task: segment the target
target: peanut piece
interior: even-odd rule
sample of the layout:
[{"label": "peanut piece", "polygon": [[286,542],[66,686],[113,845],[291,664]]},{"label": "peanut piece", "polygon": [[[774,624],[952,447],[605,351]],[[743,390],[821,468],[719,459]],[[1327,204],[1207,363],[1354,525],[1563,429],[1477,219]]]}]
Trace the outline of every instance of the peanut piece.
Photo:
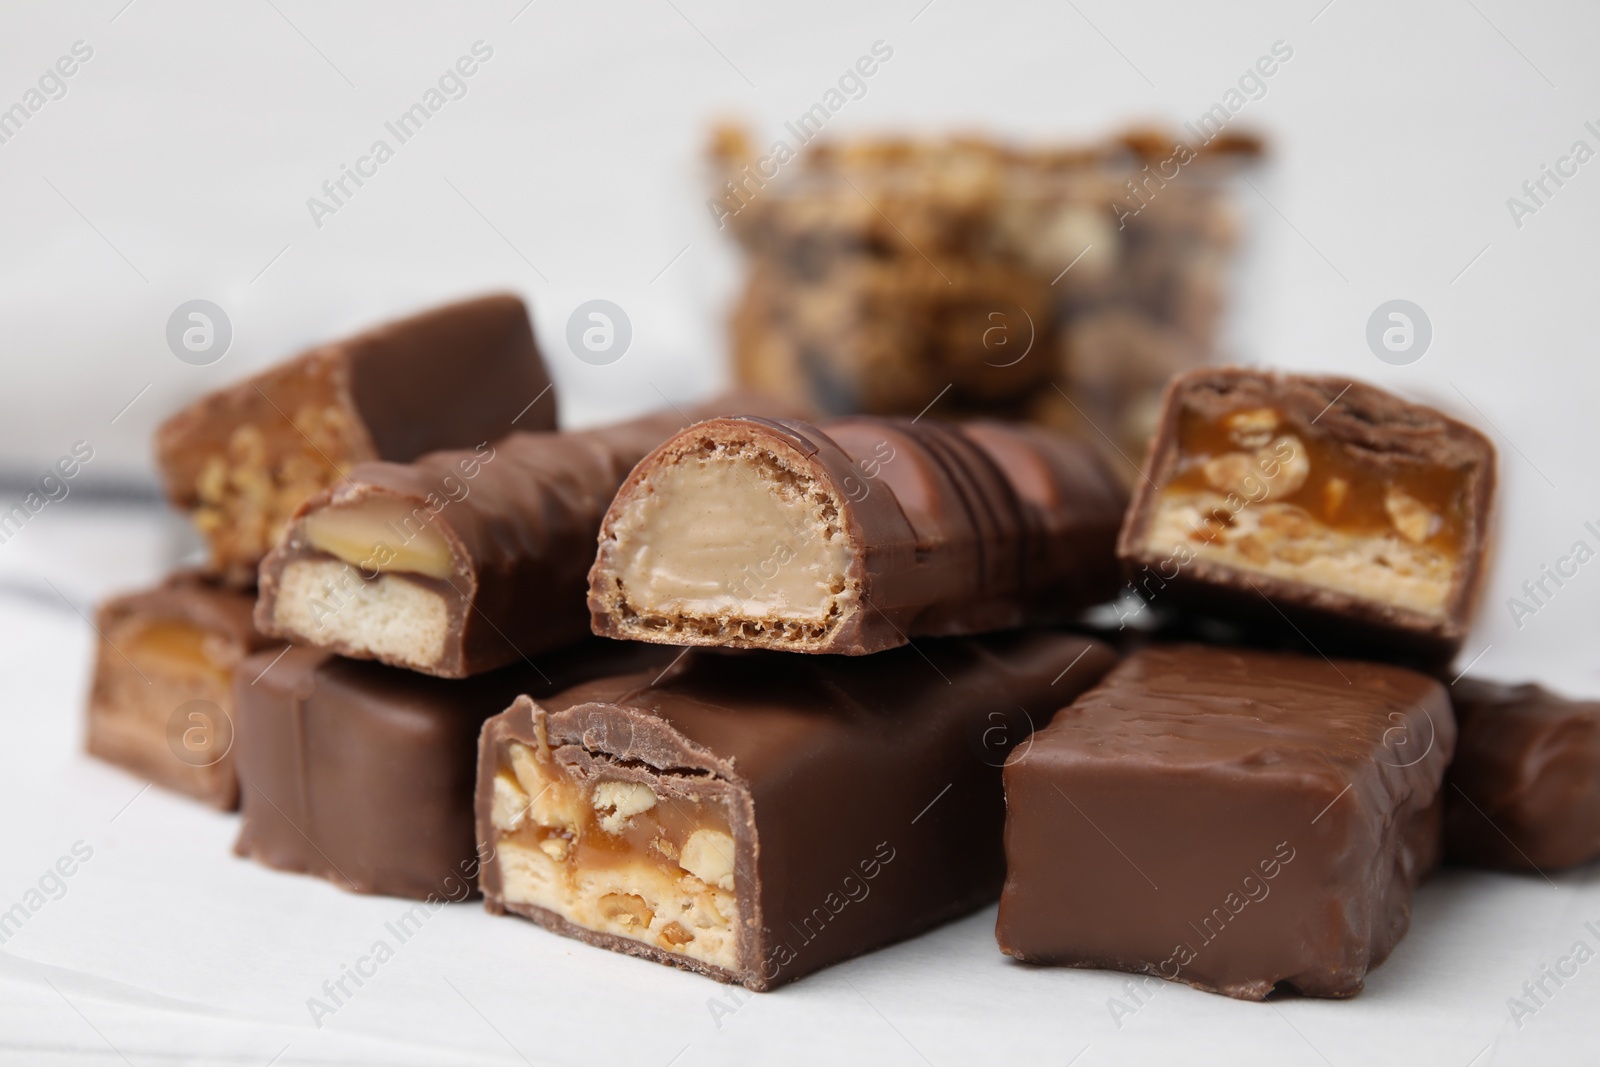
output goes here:
[{"label": "peanut piece", "polygon": [[580,826],[580,819],[571,809],[567,791],[541,768],[533,749],[519,742],[511,742],[508,746],[509,761],[515,777],[528,797],[527,806],[530,817],[541,826],[564,829],[575,834]]},{"label": "peanut piece", "polygon": [[1270,445],[1257,453],[1257,459],[1270,469],[1272,460],[1277,462],[1277,474],[1271,480],[1271,492],[1274,497],[1281,498],[1291,495],[1303,487],[1309,475],[1310,465],[1305,446],[1298,438],[1292,435],[1283,435],[1274,440]]},{"label": "peanut piece", "polygon": [[1234,492],[1244,496],[1244,487],[1251,476],[1261,477],[1250,454],[1235,452],[1217,456],[1207,461],[1203,467],[1203,475],[1208,485],[1220,492]]},{"label": "peanut piece", "polygon": [[726,890],[733,890],[733,878],[735,847],[732,837],[726,833],[709,829],[699,829],[689,836],[682,849],[678,865],[705,883]]},{"label": "peanut piece", "polygon": [[620,833],[632,817],[654,807],[658,799],[650,787],[642,783],[618,781],[603,781],[594,786],[592,801],[595,810],[602,813],[599,821],[602,829],[613,834]]},{"label": "peanut piece", "polygon": [[1422,544],[1436,533],[1440,525],[1440,518],[1418,500],[1396,487],[1390,487],[1386,490],[1384,502],[1385,509],[1395,527],[1405,539],[1415,544]]},{"label": "peanut piece", "polygon": [[500,831],[511,831],[520,826],[527,814],[528,796],[511,775],[501,772],[494,777],[491,810],[491,824]]},{"label": "peanut piece", "polygon": [[1277,429],[1280,422],[1279,413],[1273,408],[1259,408],[1236,412],[1228,416],[1224,421],[1224,425],[1228,428],[1230,435],[1238,444],[1250,448],[1258,448],[1267,444],[1271,439],[1272,432]]},{"label": "peanut piece", "polygon": [[607,919],[625,927],[649,928],[655,914],[643,898],[635,894],[617,893],[608,893],[601,897],[599,902],[601,914]]}]

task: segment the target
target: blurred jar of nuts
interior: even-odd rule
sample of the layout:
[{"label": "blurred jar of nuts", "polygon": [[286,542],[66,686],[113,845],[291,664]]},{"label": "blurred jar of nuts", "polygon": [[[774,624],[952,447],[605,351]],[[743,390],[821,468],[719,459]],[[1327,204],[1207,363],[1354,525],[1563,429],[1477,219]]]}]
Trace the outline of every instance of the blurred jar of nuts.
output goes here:
[{"label": "blurred jar of nuts", "polygon": [[1157,131],[1133,131],[1104,143],[1072,148],[1022,150],[980,137],[814,141],[797,151],[788,138],[761,149],[736,127],[721,127],[710,149],[716,178],[708,206],[718,227],[731,232],[747,255],[747,280],[731,317],[732,351],[738,377],[746,384],[810,398],[828,413],[918,414],[938,397],[937,413],[947,417],[982,415],[1066,426],[1138,460],[1154,426],[1162,389],[1173,374],[1218,358],[1230,312],[1241,243],[1239,176],[1262,156],[1259,140],[1225,132],[1196,147]]}]

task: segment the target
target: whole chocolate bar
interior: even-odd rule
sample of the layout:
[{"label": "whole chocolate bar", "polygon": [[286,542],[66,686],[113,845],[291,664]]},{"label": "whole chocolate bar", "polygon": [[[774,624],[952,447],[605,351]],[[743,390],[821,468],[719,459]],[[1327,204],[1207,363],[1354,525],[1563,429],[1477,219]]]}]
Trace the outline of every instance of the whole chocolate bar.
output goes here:
[{"label": "whole chocolate bar", "polygon": [[1061,633],[1027,631],[986,638],[940,639],[869,658],[801,657],[754,651],[691,650],[667,672],[578,686],[545,703],[523,697],[484,727],[479,767],[478,832],[487,849],[480,881],[489,911],[519,914],[565,936],[763,990],[917,933],[991,901],[1002,880],[1000,764],[1048,711],[1095,682],[1116,660],[1105,644]]},{"label": "whole chocolate bar", "polygon": [[732,410],[781,411],[790,407],[757,394],[737,392],[697,406],[689,417],[673,411],[576,433],[517,433],[474,450],[429,454],[410,464],[376,463],[355,467],[344,481],[304,503],[261,568],[257,623],[263,630],[353,657],[369,658],[443,677],[462,678],[578,641],[590,633],[585,594],[596,534],[617,487],[642,457],[693,419]]},{"label": "whole chocolate bar", "polygon": [[976,633],[1060,620],[1113,595],[1117,583],[1113,547],[1126,496],[1095,451],[1077,439],[1035,428],[984,424],[960,425],[861,417],[830,420],[819,425],[757,418],[717,418],[689,428],[661,446],[636,467],[607,511],[590,577],[589,602],[595,633],[634,640],[859,655],[899,646],[916,636]]},{"label": "whole chocolate bar", "polygon": [[322,877],[348,890],[421,899],[461,899],[475,891],[479,850],[472,826],[478,736],[484,722],[520,693],[548,694],[597,677],[665,666],[670,658],[662,650],[591,639],[579,646],[541,657],[538,665],[522,664],[457,682],[431,678],[377,664],[342,659],[316,649],[292,648],[277,662],[267,653],[248,660],[236,683],[242,821],[235,852],[274,868]]},{"label": "whole chocolate bar", "polygon": [[1495,449],[1482,434],[1438,412],[1350,379],[1223,368],[1195,372],[1173,380],[1146,464],[1147,479],[1137,487],[1117,546],[1134,587],[1153,603],[1181,603],[1215,615],[1261,620],[1281,629],[1286,618],[1322,647],[1436,665],[1452,658],[1465,636],[1485,568],[1495,475]]},{"label": "whole chocolate bar", "polygon": [[557,424],[554,398],[539,399],[550,386],[523,303],[512,295],[496,295],[447,306],[312,350],[253,377],[210,394],[166,421],[157,432],[156,451],[167,494],[173,505],[188,512],[209,543],[212,569],[230,585],[253,586],[258,565],[300,503],[343,478],[355,464],[381,459],[404,462],[438,449],[471,447],[517,430],[549,430]]},{"label": "whole chocolate bar", "polygon": [[279,642],[258,633],[251,624],[252,596],[217,585],[192,572],[178,572],[154,588],[116,597],[98,608],[96,628],[100,636],[88,705],[87,750],[93,755],[222,810],[231,811],[238,805],[233,677],[239,663],[256,650],[279,647]]},{"label": "whole chocolate bar", "polygon": [[1360,991],[1367,971],[1385,959],[1408,927],[1412,890],[1439,859],[1442,781],[1455,739],[1445,687],[1423,674],[1383,664],[1195,645],[1168,645],[1137,651],[1014,754],[1005,765],[1007,878],[996,929],[1002,951],[1025,961],[1136,971],[1243,999],[1262,999],[1281,984],[1312,996],[1347,997]]},{"label": "whole chocolate bar", "polygon": [[1446,858],[1463,863],[1500,869],[1549,871],[1575,866],[1600,858],[1600,702],[1568,700],[1533,684],[1508,686],[1467,678],[1459,680],[1450,688],[1460,736],[1446,791],[1444,831]]}]

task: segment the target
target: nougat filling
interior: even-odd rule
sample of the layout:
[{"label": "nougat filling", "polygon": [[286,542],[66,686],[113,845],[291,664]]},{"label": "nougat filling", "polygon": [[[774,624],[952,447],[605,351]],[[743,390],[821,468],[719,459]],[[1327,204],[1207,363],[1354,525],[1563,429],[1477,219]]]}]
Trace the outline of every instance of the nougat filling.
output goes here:
[{"label": "nougat filling", "polygon": [[627,938],[661,950],[732,970],[738,967],[737,929],[740,903],[735,875],[735,846],[724,802],[676,789],[664,796],[636,777],[613,776],[602,763],[588,773],[555,760],[547,746],[506,739],[495,754],[491,821],[494,832],[492,861],[499,869],[503,902],[541,907],[582,928]]},{"label": "nougat filling", "polygon": [[649,481],[619,507],[612,524],[613,541],[604,546],[614,570],[614,587],[606,591],[616,617],[629,629],[669,641],[672,635],[741,636],[757,644],[766,637],[790,641],[821,640],[844,613],[854,596],[846,577],[850,554],[839,501],[820,483],[785,466],[776,456],[753,445],[706,441],[652,470]]},{"label": "nougat filling", "polygon": [[1419,461],[1367,461],[1312,426],[1303,426],[1272,407],[1256,407],[1209,419],[1191,410],[1180,415],[1178,471],[1160,493],[1144,538],[1146,552],[1184,560],[1197,558],[1225,564],[1240,571],[1286,579],[1436,617],[1445,616],[1456,591],[1458,563],[1468,530],[1467,471]]}]

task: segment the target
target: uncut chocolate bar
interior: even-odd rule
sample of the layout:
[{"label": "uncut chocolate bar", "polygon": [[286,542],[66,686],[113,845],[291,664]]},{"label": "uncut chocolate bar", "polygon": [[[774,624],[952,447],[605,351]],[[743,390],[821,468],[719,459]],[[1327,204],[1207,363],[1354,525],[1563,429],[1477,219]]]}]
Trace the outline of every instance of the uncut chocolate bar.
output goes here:
[{"label": "uncut chocolate bar", "polygon": [[997,938],[1002,951],[1028,962],[1133,971],[1244,999],[1260,1000],[1281,985],[1310,996],[1347,997],[1360,991],[1367,971],[1384,960],[1409,926],[1411,893],[1440,856],[1441,785],[1455,737],[1445,686],[1422,674],[1398,667],[1293,654],[1179,644],[1149,647],[1130,656],[1099,685],[1055,716],[1005,767],[1007,880],[999,908]]},{"label": "uncut chocolate bar", "polygon": [[109,599],[97,612],[98,647],[87,712],[87,748],[90,753],[160,785],[229,812],[238,804],[233,677],[241,661],[253,652],[281,644],[256,632],[251,621],[253,596],[219,586],[192,572],[179,572],[153,588]]},{"label": "uncut chocolate bar", "polygon": [[1137,487],[1117,548],[1136,590],[1153,604],[1182,603],[1214,615],[1263,620],[1282,628],[1285,616],[1317,643],[1434,663],[1449,660],[1463,641],[1484,573],[1495,475],[1494,446],[1478,431],[1431,409],[1349,379],[1223,368],[1195,372],[1173,380],[1146,464],[1148,478]]},{"label": "uncut chocolate bar", "polygon": [[475,892],[479,856],[472,814],[478,737],[482,724],[520,693],[550,694],[588,679],[666,665],[671,655],[662,649],[589,639],[579,646],[467,680],[442,680],[306,648],[293,648],[275,662],[271,653],[252,658],[239,673],[237,705],[242,822],[235,852],[273,868],[318,876],[351,891],[424,899],[461,899]]},{"label": "uncut chocolate bar", "polygon": [[212,569],[231,585],[253,586],[258,564],[301,502],[341,479],[355,464],[379,459],[405,462],[437,449],[470,447],[517,430],[553,429],[557,410],[551,396],[535,402],[550,385],[523,303],[511,295],[496,295],[446,306],[319,347],[246,380],[210,394],[166,421],[157,432],[156,453],[167,495],[175,506],[189,513],[210,547]]},{"label": "uncut chocolate bar", "polygon": [[1464,677],[1450,688],[1460,735],[1446,790],[1445,843],[1447,859],[1498,869],[1549,871],[1576,866],[1600,858],[1600,702],[1569,700],[1530,683],[1511,687]]},{"label": "uncut chocolate bar", "polygon": [[859,655],[904,645],[910,637],[984,632],[1064,619],[1115,594],[1114,542],[1126,499],[1118,481],[1090,447],[1075,438],[1037,428],[859,417],[812,424],[756,418],[722,418],[692,426],[661,446],[634,469],[606,514],[590,582],[589,601],[595,633],[634,640]]},{"label": "uncut chocolate bar", "polygon": [[311,499],[296,513],[282,540],[262,563],[257,623],[265,631],[355,657],[372,659],[443,677],[465,677],[578,641],[590,633],[585,588],[600,522],[618,486],[641,458],[691,420],[730,410],[787,411],[789,406],[754,393],[733,393],[695,407],[688,417],[672,411],[584,431],[514,434],[470,451],[432,453],[408,464],[380,463],[358,465],[340,484]]},{"label": "uncut chocolate bar", "polygon": [[1096,681],[1116,660],[1109,648],[1092,639],[1041,630],[988,637],[936,639],[868,658],[800,657],[760,651],[692,650],[663,675],[593,682],[543,702],[524,697],[485,725],[479,763],[478,834],[488,847],[480,881],[489,911],[518,913],[564,936],[763,990],[920,932],[992,900],[1003,878],[1001,763],[1053,709]]}]

